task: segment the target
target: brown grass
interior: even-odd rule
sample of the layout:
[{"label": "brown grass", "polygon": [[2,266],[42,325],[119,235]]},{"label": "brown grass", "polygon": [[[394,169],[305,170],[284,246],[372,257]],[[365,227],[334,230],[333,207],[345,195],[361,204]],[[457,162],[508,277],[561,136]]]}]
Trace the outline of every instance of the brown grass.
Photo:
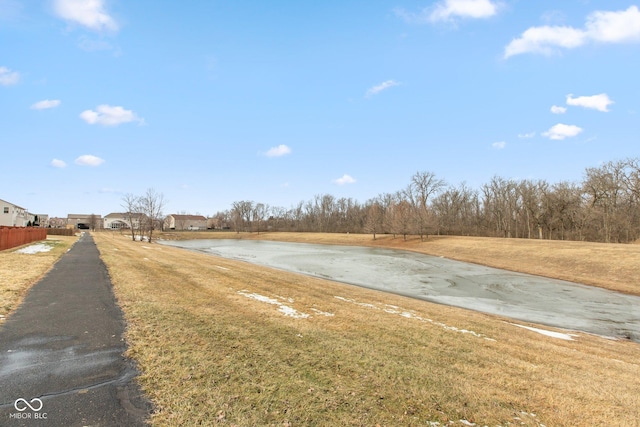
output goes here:
[{"label": "brown grass", "polygon": [[[583,334],[567,342],[512,326],[506,319],[233,261],[165,246],[133,242],[121,236],[103,233],[94,235],[102,256],[108,267],[118,299],[128,320],[129,353],[143,370],[139,381],[158,409],[151,420],[153,425],[275,425],[369,425],[373,426],[426,425],[433,422],[462,426],[461,419],[481,425],[570,426],[639,426],[640,412],[640,345],[627,341],[611,341]],[[277,306],[247,297],[251,294],[264,296],[306,314],[309,318],[286,317]]]},{"label": "brown grass", "polygon": [[207,232],[178,232],[176,233],[164,233],[162,237],[170,239],[217,238],[259,239],[296,242],[370,246],[409,250],[427,254],[499,268],[585,284],[640,296],[640,245],[540,240],[445,236],[432,236],[422,243],[419,237],[411,236],[405,242],[401,236],[394,238],[390,235],[378,235],[374,242],[372,235],[328,233],[259,233]]},{"label": "brown grass", "polygon": [[[77,239],[76,237],[58,236],[52,236],[45,241],[53,247],[52,251],[33,254],[21,254],[16,251],[31,244],[3,251],[0,251],[0,321],[6,318],[20,303],[32,285],[38,281],[68,249]],[[36,244],[41,242],[32,242]]]}]

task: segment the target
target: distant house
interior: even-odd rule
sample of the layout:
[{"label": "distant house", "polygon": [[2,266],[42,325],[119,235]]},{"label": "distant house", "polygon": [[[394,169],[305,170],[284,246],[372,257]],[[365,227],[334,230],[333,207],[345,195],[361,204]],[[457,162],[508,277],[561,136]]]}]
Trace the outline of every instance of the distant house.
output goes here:
[{"label": "distant house", "polygon": [[47,228],[50,226],[49,215],[45,214],[34,214],[34,219],[33,224],[38,227]]},{"label": "distant house", "polygon": [[22,227],[27,226],[31,218],[30,214],[28,213],[27,209],[11,203],[4,200],[0,199],[0,226],[15,226]]},{"label": "distant house", "polygon": [[135,229],[140,229],[146,218],[144,214],[135,213],[131,214],[127,213],[110,213],[103,218],[103,228],[106,229],[116,230],[121,229],[131,229],[132,227]]},{"label": "distant house", "polygon": [[67,218],[53,217],[48,219],[48,226],[52,228],[66,228],[67,224]]},{"label": "distant house", "polygon": [[207,230],[207,218],[201,215],[186,215],[172,214],[167,216],[165,220],[165,228],[178,231],[193,230]]},{"label": "distant house", "polygon": [[78,229],[100,229],[102,226],[102,219],[101,215],[93,214],[68,214],[67,219],[67,225],[68,227],[72,226]]}]

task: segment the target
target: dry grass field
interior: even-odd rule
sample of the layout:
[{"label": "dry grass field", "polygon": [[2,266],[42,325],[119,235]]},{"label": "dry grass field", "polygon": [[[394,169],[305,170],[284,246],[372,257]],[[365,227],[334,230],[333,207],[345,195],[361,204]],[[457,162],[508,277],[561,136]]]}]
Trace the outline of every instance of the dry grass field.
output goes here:
[{"label": "dry grass field", "polygon": [[68,249],[77,239],[76,237],[58,236],[50,236],[44,243],[52,249],[48,251],[29,254],[25,254],[18,252],[22,248],[41,243],[36,241],[32,244],[6,250],[0,252],[0,323],[19,305],[29,288],[39,280]]},{"label": "dry grass field", "polygon": [[[508,319],[303,276],[156,244],[133,242],[118,234],[98,233],[93,234],[113,281],[115,293],[128,321],[129,356],[136,360],[141,371],[140,382],[157,407],[151,424],[165,426],[200,425],[253,426],[260,425],[287,426],[409,426],[464,425],[493,426],[640,426],[640,346],[634,342],[609,340],[576,332],[571,341],[551,337],[513,325]],[[272,238],[348,244],[372,244],[370,236],[292,235],[268,235]],[[444,239],[435,239],[430,250],[463,253],[464,239],[448,248]],[[428,243],[410,242],[406,248],[420,251]],[[537,264],[529,261],[529,268],[549,269],[553,262]],[[498,252],[499,243],[477,241],[477,247],[492,246]],[[504,260],[526,265],[526,250],[521,257]],[[574,270],[585,275],[589,268],[578,263]],[[375,245],[396,245],[401,238],[394,242],[375,241]],[[617,271],[633,271],[636,266],[620,266]],[[613,284],[625,281],[614,277]]]}]

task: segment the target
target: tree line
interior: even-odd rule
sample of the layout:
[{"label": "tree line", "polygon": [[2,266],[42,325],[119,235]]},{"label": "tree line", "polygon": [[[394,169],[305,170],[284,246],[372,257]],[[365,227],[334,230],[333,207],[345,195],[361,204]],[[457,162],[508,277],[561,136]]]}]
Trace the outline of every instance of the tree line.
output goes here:
[{"label": "tree line", "polygon": [[395,192],[381,194],[362,203],[350,198],[337,198],[329,194],[321,194],[288,208],[273,206],[264,203],[244,200],[233,202],[230,209],[215,214],[213,218],[216,228],[231,228],[237,232],[286,231],[371,233],[374,239],[382,233],[400,236],[416,235],[423,239],[431,235],[459,235],[610,242],[632,242],[640,239],[640,158],[628,158],[585,169],[582,181],[550,183],[544,180],[513,180],[496,176],[476,190],[464,184],[451,185],[431,172],[416,172],[406,187]]}]

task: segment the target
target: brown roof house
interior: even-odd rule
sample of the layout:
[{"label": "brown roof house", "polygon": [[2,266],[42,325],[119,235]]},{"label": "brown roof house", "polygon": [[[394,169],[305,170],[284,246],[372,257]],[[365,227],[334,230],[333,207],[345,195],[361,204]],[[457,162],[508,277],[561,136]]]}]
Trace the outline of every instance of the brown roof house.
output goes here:
[{"label": "brown roof house", "polygon": [[78,229],[89,229],[93,230],[102,228],[102,219],[101,215],[95,214],[68,214],[67,219],[67,226],[72,226]]},{"label": "brown roof house", "polygon": [[207,230],[207,218],[201,215],[188,215],[172,214],[167,216],[165,220],[165,227],[169,229],[178,231],[193,230]]}]

